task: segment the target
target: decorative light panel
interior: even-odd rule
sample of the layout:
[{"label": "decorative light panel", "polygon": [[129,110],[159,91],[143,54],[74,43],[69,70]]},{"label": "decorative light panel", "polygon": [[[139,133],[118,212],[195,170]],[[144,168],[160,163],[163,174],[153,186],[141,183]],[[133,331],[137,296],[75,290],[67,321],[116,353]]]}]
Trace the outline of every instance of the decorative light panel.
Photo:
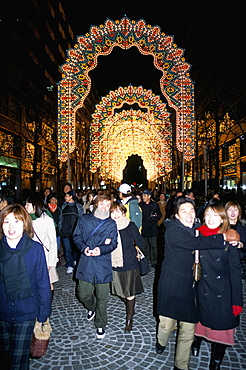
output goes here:
[{"label": "decorative light panel", "polygon": [[175,109],[176,113],[176,143],[178,150],[183,151],[186,159],[191,160],[194,156],[194,85],[189,75],[190,64],[186,63],[183,55],[185,51],[173,43],[173,37],[165,35],[161,30],[159,26],[153,26],[146,24],[145,20],[141,19],[137,21],[131,20],[125,16],[120,20],[113,21],[108,18],[103,25],[98,26],[91,26],[90,31],[84,36],[78,36],[74,49],[70,49],[66,52],[68,57],[66,63],[61,66],[62,74],[62,79],[58,86],[58,156],[62,161],[66,161],[68,156],[68,152],[72,152],[75,148],[75,117],[77,109],[83,106],[83,102],[89,93],[91,88],[91,80],[89,76],[89,72],[97,67],[97,58],[101,55],[109,55],[115,46],[117,46],[123,49],[128,49],[134,46],[138,48],[139,52],[144,55],[152,55],[154,66],[163,72],[160,81],[160,88],[169,105]]}]

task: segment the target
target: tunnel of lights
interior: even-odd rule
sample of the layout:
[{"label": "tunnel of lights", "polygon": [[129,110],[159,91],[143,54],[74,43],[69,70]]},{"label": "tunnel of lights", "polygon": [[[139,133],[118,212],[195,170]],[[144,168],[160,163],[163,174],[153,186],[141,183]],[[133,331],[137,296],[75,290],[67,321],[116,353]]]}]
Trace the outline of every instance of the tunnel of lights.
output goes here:
[{"label": "tunnel of lights", "polygon": [[[166,109],[166,105],[150,90],[146,90],[142,86],[136,87],[130,85],[127,87],[121,87],[114,91],[110,91],[106,97],[103,97],[100,103],[96,105],[95,113],[92,115],[93,119],[91,127],[90,170],[94,173],[99,167],[102,178],[109,178],[115,181],[120,181],[122,177],[122,170],[126,164],[127,158],[133,154],[137,154],[142,157],[144,165],[147,171],[147,179],[152,181],[170,171],[172,166],[172,127],[169,117],[169,113]],[[115,113],[115,109],[121,108],[126,103],[129,105],[136,103],[142,108],[146,108],[146,112],[130,109]]]},{"label": "tunnel of lights", "polygon": [[[108,19],[101,26],[91,26],[89,32],[83,36],[78,36],[74,48],[68,50],[66,63],[61,66],[62,78],[58,85],[58,156],[61,161],[67,161],[69,153],[73,152],[76,146],[76,112],[83,104],[91,89],[91,80],[88,73],[97,67],[97,58],[102,55],[109,55],[116,46],[126,50],[134,46],[144,55],[152,55],[154,66],[163,73],[160,82],[160,88],[169,106],[176,111],[176,148],[183,153],[186,160],[191,160],[194,156],[194,85],[189,75],[190,66],[183,57],[184,51],[173,42],[173,36],[164,35],[159,26],[148,25],[143,18],[135,22],[125,16],[120,20],[115,21]],[[170,123],[168,119],[168,112],[163,108],[165,112],[165,124],[153,123],[153,119],[161,118],[155,110],[146,117],[137,117],[133,112],[129,114],[125,112],[120,116],[113,118],[111,113],[104,121],[98,121],[100,126],[96,128],[96,124],[91,130],[91,153],[90,162],[92,171],[102,165],[101,172],[107,174],[112,170],[115,178],[119,178],[118,168],[109,165],[113,163],[122,166],[126,159],[126,151],[119,155],[119,150],[126,146],[142,157],[148,169],[148,178],[151,179],[162,173],[163,168],[170,169],[171,157],[171,138]],[[120,135],[122,142],[117,141],[117,158],[113,157],[113,152],[110,148],[112,141],[109,134],[114,130],[109,128],[116,124],[121,126]],[[155,127],[148,136],[143,125],[148,125]],[[130,119],[130,125],[136,124],[137,127],[124,129],[124,124]],[[141,148],[136,146],[136,142],[140,140],[143,144]],[[96,135],[101,140],[101,144],[96,143]],[[111,91],[109,95],[103,98],[107,99],[115,93]],[[139,96],[145,91],[139,87]],[[158,141],[155,133],[156,129],[158,133]],[[147,94],[153,93],[149,89]],[[99,114],[97,109],[94,114]],[[151,160],[156,165],[150,164]],[[166,126],[158,129],[158,126]],[[122,88],[123,93],[126,88]],[[106,136],[104,130],[108,132]],[[105,164],[103,159],[105,154]],[[132,140],[135,144],[131,144]],[[127,145],[123,145],[124,141]]]}]

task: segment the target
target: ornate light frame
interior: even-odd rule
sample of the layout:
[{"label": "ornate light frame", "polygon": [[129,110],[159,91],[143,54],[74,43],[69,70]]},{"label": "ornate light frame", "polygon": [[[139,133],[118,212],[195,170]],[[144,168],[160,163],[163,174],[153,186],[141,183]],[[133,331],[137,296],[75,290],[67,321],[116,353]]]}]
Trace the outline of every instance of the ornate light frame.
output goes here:
[{"label": "ornate light frame", "polygon": [[91,81],[88,73],[97,66],[97,58],[102,55],[109,55],[115,46],[119,47],[126,50],[134,46],[138,48],[139,52],[144,55],[152,55],[154,66],[163,72],[160,81],[160,88],[170,107],[174,108],[176,112],[176,143],[178,150],[182,151],[186,160],[191,160],[194,156],[194,85],[189,75],[190,64],[186,63],[183,55],[185,51],[173,43],[173,36],[168,36],[163,33],[159,26],[153,26],[146,24],[145,20],[141,19],[137,21],[131,20],[125,16],[120,20],[113,21],[108,18],[103,25],[98,26],[91,26],[90,31],[84,36],[78,36],[76,44],[74,48],[67,51],[67,58],[66,63],[61,66],[62,75],[62,79],[58,85],[58,156],[60,160],[66,161],[69,153],[73,152],[76,146],[75,139],[76,115],[76,110],[82,106],[91,89]]}]

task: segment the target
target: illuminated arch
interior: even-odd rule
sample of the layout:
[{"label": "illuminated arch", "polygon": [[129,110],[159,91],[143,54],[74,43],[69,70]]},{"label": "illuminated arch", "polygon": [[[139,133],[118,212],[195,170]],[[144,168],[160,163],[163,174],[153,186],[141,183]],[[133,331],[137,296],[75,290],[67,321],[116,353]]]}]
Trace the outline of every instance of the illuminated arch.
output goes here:
[{"label": "illuminated arch", "polygon": [[[95,113],[92,115],[93,119],[91,126],[90,149],[90,171],[95,172],[97,168],[102,166],[105,159],[105,149],[103,149],[105,138],[109,142],[108,138],[112,133],[112,126],[114,132],[119,132],[126,129],[124,127],[131,127],[133,131],[140,124],[146,126],[141,128],[144,132],[147,127],[149,139],[154,131],[156,133],[155,138],[157,142],[161,141],[159,152],[156,175],[164,166],[166,171],[170,171],[172,166],[172,152],[171,148],[172,140],[172,126],[169,118],[170,114],[166,109],[166,105],[160,99],[160,97],[153,94],[151,90],[147,90],[142,87],[134,87],[131,85],[127,87],[121,87],[114,91],[110,91],[106,97],[103,97],[101,102],[96,105]],[[114,114],[115,109],[121,108],[126,103],[130,105],[137,103],[142,108],[147,108],[147,114],[140,111],[132,110],[124,111],[119,114]],[[136,147],[133,154],[137,154]],[[139,138],[134,142],[138,143]],[[163,174],[159,172],[159,177]],[[154,153],[152,153],[152,158],[154,157]],[[113,161],[111,157],[110,162]]]},{"label": "illuminated arch", "polygon": [[122,169],[126,166],[126,162],[129,156],[136,154],[142,157],[144,166],[147,171],[147,179],[152,181],[160,176],[164,175],[164,171],[169,172],[171,169],[170,145],[166,144],[159,128],[162,126],[153,125],[153,117],[149,117],[149,114],[130,109],[132,110],[123,111],[110,118],[111,124],[102,137],[100,149],[101,158],[100,167],[100,175],[104,178],[111,178],[112,180],[119,181],[122,179]]},{"label": "illuminated arch", "polygon": [[98,56],[110,54],[116,45],[124,50],[136,46],[142,55],[152,55],[154,66],[163,72],[160,81],[160,88],[168,103],[176,112],[176,143],[178,150],[183,151],[186,159],[189,160],[193,158],[194,154],[194,86],[189,74],[190,65],[185,60],[183,56],[184,50],[178,47],[173,42],[173,37],[164,35],[159,26],[153,26],[146,24],[145,20],[141,19],[137,21],[131,20],[125,16],[120,20],[113,21],[108,18],[103,25],[91,27],[89,32],[84,36],[77,37],[77,43],[73,49],[68,50],[66,63],[61,66],[62,74],[62,79],[58,86],[58,158],[66,162],[68,153],[75,149],[75,124],[76,110],[82,106],[85,99],[90,92],[91,82],[89,75],[89,71],[93,70],[97,65]]}]

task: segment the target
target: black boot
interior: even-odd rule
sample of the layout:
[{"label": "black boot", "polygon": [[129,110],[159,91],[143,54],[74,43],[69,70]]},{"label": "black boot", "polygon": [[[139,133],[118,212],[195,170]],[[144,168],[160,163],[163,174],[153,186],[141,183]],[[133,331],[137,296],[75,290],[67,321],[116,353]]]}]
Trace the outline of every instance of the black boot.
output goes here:
[{"label": "black boot", "polygon": [[197,357],[199,355],[200,347],[202,341],[202,337],[196,336],[195,335],[194,341],[191,348],[192,354],[193,356]]},{"label": "black boot", "polygon": [[126,321],[126,325],[124,331],[126,332],[130,332],[132,329],[133,319],[135,303],[135,298],[131,300],[126,299],[126,314],[127,312]]},{"label": "black boot", "polygon": [[212,342],[211,351],[211,356],[209,368],[211,370],[220,370],[220,366],[224,356],[227,345],[215,342]]}]

